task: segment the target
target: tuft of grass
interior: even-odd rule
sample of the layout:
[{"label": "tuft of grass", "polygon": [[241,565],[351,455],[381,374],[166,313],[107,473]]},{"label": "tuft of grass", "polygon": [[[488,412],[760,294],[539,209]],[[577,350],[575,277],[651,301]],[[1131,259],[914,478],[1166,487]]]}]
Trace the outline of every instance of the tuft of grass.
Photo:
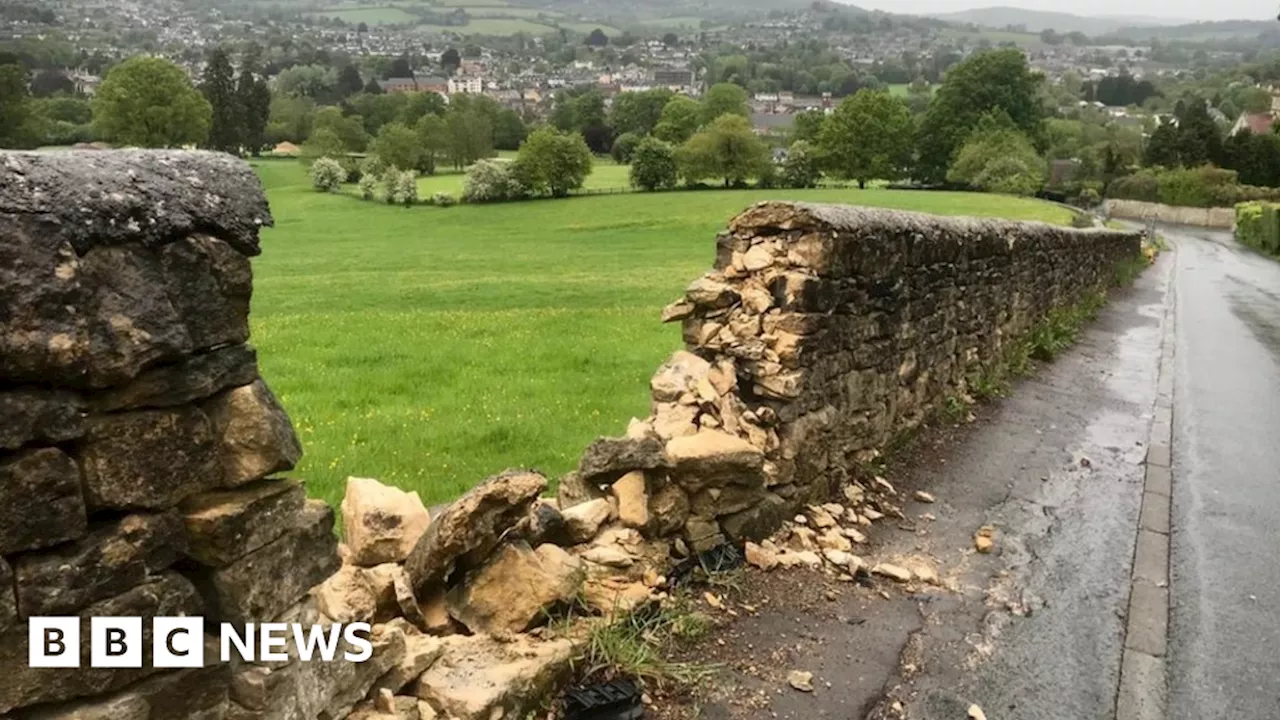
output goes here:
[{"label": "tuft of grass", "polygon": [[673,682],[683,685],[695,685],[713,676],[719,668],[712,664],[670,661],[662,650],[673,640],[691,642],[705,636],[711,630],[711,622],[706,616],[691,610],[684,603],[670,603],[662,607],[650,605],[606,623],[598,623],[590,629],[580,661],[585,667],[584,678],[598,675],[632,677],[657,684]]}]

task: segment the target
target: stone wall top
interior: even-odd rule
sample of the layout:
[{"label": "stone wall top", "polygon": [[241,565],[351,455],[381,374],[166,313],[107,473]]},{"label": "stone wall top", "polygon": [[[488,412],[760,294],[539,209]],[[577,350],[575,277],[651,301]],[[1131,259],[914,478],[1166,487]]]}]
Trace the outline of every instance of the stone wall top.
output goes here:
[{"label": "stone wall top", "polygon": [[199,232],[221,238],[242,254],[251,256],[259,254],[258,229],[273,222],[258,178],[248,164],[227,154],[201,151],[155,151],[131,150],[104,152],[11,152],[0,155],[0,215],[26,217],[54,228],[54,233],[70,243],[81,256],[93,247],[138,242],[155,247]]}]

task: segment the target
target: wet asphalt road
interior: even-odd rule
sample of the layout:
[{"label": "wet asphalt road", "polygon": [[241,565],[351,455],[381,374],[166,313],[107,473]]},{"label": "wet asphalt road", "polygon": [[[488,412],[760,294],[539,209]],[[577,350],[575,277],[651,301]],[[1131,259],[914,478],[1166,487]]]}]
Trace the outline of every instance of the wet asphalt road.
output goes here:
[{"label": "wet asphalt road", "polygon": [[1228,234],[1184,229],[1164,229],[1177,247],[1173,284],[1177,306],[1173,462],[1174,486],[1171,568],[1171,614],[1169,648],[1169,720],[1220,718],[1259,720],[1280,718],[1280,264],[1237,245]]}]

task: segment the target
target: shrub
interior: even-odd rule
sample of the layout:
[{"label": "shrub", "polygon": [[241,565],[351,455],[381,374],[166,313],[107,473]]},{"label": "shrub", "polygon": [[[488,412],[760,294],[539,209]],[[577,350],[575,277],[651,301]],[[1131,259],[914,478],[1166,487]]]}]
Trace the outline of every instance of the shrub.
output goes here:
[{"label": "shrub", "polygon": [[1159,202],[1174,206],[1207,207],[1213,206],[1215,202],[1215,188],[1237,185],[1237,172],[1229,170],[1223,170],[1207,165],[1201,167],[1168,171],[1158,175],[1159,189]]},{"label": "shrub", "polygon": [[815,188],[822,176],[819,153],[811,144],[802,140],[798,140],[790,146],[786,158],[781,165],[780,182],[784,187],[793,188]]},{"label": "shrub", "polygon": [[1016,130],[995,128],[973,132],[961,148],[947,174],[948,181],[966,184],[984,191],[1018,195],[1033,195],[1044,185],[1047,166],[1025,134]]},{"label": "shrub", "polygon": [[656,138],[649,137],[641,141],[634,150],[630,172],[630,180],[633,187],[648,191],[673,188],[677,181],[677,166],[674,147],[668,143]]},{"label": "shrub", "polygon": [[452,194],[445,192],[438,192],[433,195],[432,200],[432,204],[442,207],[451,207],[458,204],[457,198]]},{"label": "shrub", "polygon": [[1236,205],[1236,239],[1243,244],[1264,252],[1280,255],[1280,205],[1264,202],[1248,202]]},{"label": "shrub", "polygon": [[337,192],[347,176],[347,171],[339,161],[329,157],[321,157],[313,162],[310,169],[310,176],[313,186],[317,191],[326,192]]},{"label": "shrub", "polygon": [[377,178],[374,174],[365,172],[362,176],[358,184],[359,189],[361,196],[364,200],[373,200],[376,195],[377,186],[378,182]]},{"label": "shrub", "polygon": [[1109,198],[1151,202],[1159,202],[1159,183],[1156,173],[1149,169],[1144,169],[1135,174],[1114,179],[1107,187],[1106,194]]},{"label": "shrub", "polygon": [[496,160],[482,160],[469,167],[465,178],[462,198],[464,202],[471,203],[501,202],[521,199],[527,196],[527,192],[514,177],[510,163]]},{"label": "shrub", "polygon": [[1098,190],[1091,187],[1086,187],[1081,190],[1077,196],[1077,204],[1082,207],[1094,207],[1100,202],[1101,198]]},{"label": "shrub", "polygon": [[407,207],[416,204],[418,200],[417,179],[417,171],[409,170],[392,172],[394,190],[393,199],[395,203],[403,205]]},{"label": "shrub", "polygon": [[568,195],[570,191],[581,188],[592,167],[592,153],[579,133],[564,133],[549,127],[535,130],[521,146],[518,156],[512,167],[512,174],[524,189],[532,193],[563,197]]},{"label": "shrub", "polygon": [[617,137],[614,141],[611,151],[611,155],[618,164],[630,164],[635,150],[642,140],[642,137],[636,133],[628,132]]}]

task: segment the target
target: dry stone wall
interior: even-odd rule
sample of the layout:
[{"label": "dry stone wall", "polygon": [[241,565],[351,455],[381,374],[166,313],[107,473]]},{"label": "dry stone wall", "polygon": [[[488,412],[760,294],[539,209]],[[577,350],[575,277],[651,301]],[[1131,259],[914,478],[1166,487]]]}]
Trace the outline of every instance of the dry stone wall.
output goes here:
[{"label": "dry stone wall", "polygon": [[1176,206],[1132,200],[1116,199],[1109,199],[1104,202],[1104,211],[1107,216],[1138,221],[1152,221],[1161,223],[1230,230],[1235,227],[1235,207],[1216,207],[1208,208]]},{"label": "dry stone wall", "polygon": [[[895,433],[916,425],[1038,319],[1105,282],[1115,263],[1138,253],[1138,235],[787,203],[759,204],[735,219],[718,241],[716,265],[663,314],[684,324],[686,349],[674,354],[652,378],[653,412],[618,436],[594,440],[551,498],[547,476],[518,468],[490,477],[446,507],[430,514],[416,494],[351,477],[341,509],[346,542],[337,543],[332,509],[307,498],[302,482],[284,477],[302,454],[289,419],[259,375],[247,323],[258,230],[271,221],[255,175],[239,160],[211,153],[111,152],[88,154],[0,154],[0,640],[0,716],[116,720],[411,720],[522,717],[569,675],[584,638],[582,627],[663,597],[671,564],[729,541],[764,537],[805,505],[812,518],[872,520],[890,510],[854,471]],[[26,663],[29,618],[47,616],[142,616],[147,636],[142,669],[89,668],[86,642],[80,669],[38,669]],[[292,642],[285,662],[220,662],[216,625],[371,623],[372,656],[362,663],[304,661]],[[150,618],[177,615],[206,617],[206,667],[179,670],[152,669]],[[828,561],[851,573],[850,531],[815,538]],[[546,625],[572,605],[579,624]],[[822,564],[814,551],[774,559]],[[815,506],[838,489],[844,505]]]}]

